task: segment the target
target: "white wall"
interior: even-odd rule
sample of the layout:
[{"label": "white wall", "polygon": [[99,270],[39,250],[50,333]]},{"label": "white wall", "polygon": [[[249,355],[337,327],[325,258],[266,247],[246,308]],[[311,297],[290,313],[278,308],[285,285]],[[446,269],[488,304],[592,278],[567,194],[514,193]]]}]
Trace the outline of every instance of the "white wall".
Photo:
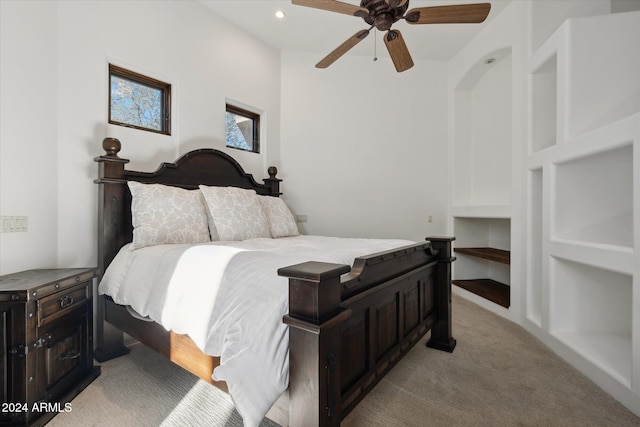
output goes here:
[{"label": "white wall", "polygon": [[[258,180],[266,176],[266,165],[277,163],[280,156],[280,60],[278,52],[215,15],[199,3],[182,1],[36,2],[2,1],[2,76],[2,147],[1,215],[29,215],[29,232],[0,234],[0,275],[28,268],[92,266],[96,264],[97,208],[97,187],[92,181],[97,175],[97,166],[91,159],[102,154],[101,141],[106,136],[119,138],[124,146],[120,156],[132,160],[128,168],[153,171],[161,161],[174,161],[177,156],[195,148],[210,147],[230,152]],[[172,136],[158,135],[107,124],[108,61],[174,84]],[[264,113],[263,153],[259,155],[224,149],[224,115],[226,98],[257,108]]]},{"label": "white wall", "polygon": [[0,274],[36,267],[56,267],[58,189],[57,184],[57,57],[56,19],[56,4],[47,1],[15,2],[1,1],[0,9],[0,215],[29,216],[28,233],[0,233]]},{"label": "white wall", "polygon": [[534,52],[567,18],[573,18],[606,14],[610,13],[612,9],[612,3],[614,3],[614,8],[621,10],[628,9],[630,3],[637,3],[637,0],[573,0],[551,1],[541,1],[529,0],[529,22],[532,24],[529,29],[529,45],[530,53]]},{"label": "white wall", "polygon": [[[388,61],[373,62],[367,58],[343,59],[326,71],[313,68],[317,57],[285,52],[281,65],[278,53],[205,9],[198,2],[2,2],[2,150],[1,215],[29,215],[29,232],[0,234],[0,275],[29,268],[90,266],[96,263],[97,189],[93,182],[98,170],[92,159],[101,154],[100,141],[107,136],[119,138],[124,145],[120,155],[131,160],[130,169],[153,170],[160,161],[172,161],[181,153],[200,147],[224,148],[224,102],[228,98],[259,109],[266,115],[262,155],[230,151],[259,180],[269,164],[280,167],[286,199],[296,212],[309,214],[309,222],[302,225],[306,232],[349,236],[394,237],[422,240],[426,235],[444,234],[446,219],[446,164],[440,160],[446,155],[446,64],[416,61],[414,69],[398,75]],[[173,83],[173,135],[158,135],[107,124],[107,67],[109,62]],[[24,99],[23,109],[16,108],[16,99]],[[280,97],[286,100],[280,112]]]},{"label": "white wall", "polygon": [[[285,199],[296,214],[308,214],[308,222],[299,224],[308,234],[366,237],[406,238],[420,241],[430,235],[443,235],[446,229],[447,181],[447,122],[446,62],[416,61],[415,67],[399,75],[388,60],[373,61],[365,57],[342,57],[328,69],[316,69],[317,55],[286,51],[282,56],[282,174]],[[430,214],[434,222],[427,222]]]}]

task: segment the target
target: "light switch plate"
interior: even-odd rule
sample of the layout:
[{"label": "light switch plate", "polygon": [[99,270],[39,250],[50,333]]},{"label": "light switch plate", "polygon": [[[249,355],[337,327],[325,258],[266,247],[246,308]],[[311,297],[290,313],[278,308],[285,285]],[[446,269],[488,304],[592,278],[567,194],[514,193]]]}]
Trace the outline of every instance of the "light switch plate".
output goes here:
[{"label": "light switch plate", "polygon": [[0,221],[1,233],[18,232],[24,232],[28,231],[28,216],[0,216]]}]

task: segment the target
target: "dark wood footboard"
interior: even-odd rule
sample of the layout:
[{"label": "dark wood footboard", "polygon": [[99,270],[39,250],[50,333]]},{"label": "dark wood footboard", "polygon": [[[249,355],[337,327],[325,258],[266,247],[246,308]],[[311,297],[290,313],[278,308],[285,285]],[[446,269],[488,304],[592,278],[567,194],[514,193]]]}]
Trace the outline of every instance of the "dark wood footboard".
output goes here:
[{"label": "dark wood footboard", "polygon": [[336,426],[414,344],[430,330],[432,331],[427,346],[451,352],[457,344],[451,333],[451,263],[455,260],[451,255],[451,238],[429,238],[427,243],[414,245],[357,259],[352,268],[346,265],[312,262],[308,262],[280,269],[278,273],[289,278],[289,314],[284,317],[284,322],[289,325],[290,347],[289,426]]}]

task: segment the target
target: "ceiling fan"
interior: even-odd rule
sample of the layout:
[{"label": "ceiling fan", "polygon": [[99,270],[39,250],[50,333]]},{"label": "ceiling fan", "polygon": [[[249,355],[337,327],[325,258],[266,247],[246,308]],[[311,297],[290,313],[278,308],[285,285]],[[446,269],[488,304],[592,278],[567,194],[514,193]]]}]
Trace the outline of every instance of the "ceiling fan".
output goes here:
[{"label": "ceiling fan", "polygon": [[386,31],[384,42],[398,73],[413,68],[413,61],[400,31],[391,28],[392,24],[402,19],[411,24],[440,24],[463,23],[482,23],[488,15],[491,7],[491,3],[467,4],[424,7],[415,8],[408,10],[409,0],[362,0],[358,6],[334,0],[292,0],[292,4],[346,14],[362,18],[371,27],[357,32],[316,64],[316,68],[325,68],[329,66],[366,37],[374,27],[381,32]]}]

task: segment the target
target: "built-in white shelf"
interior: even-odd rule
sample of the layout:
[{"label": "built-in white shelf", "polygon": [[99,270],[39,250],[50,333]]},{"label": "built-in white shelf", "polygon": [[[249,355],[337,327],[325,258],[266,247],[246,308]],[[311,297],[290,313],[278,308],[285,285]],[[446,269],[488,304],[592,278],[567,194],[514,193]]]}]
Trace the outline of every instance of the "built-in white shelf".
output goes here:
[{"label": "built-in white shelf", "polygon": [[513,130],[512,47],[500,47],[477,59],[463,75],[453,91],[452,106],[453,127],[452,178],[452,202],[453,232],[456,237],[454,249],[457,260],[453,267],[453,283],[456,291],[490,309],[504,315],[511,305],[511,274],[510,261],[512,176],[513,154]]},{"label": "built-in white shelf", "polygon": [[571,20],[568,30],[570,34],[565,41],[568,47],[566,54],[568,69],[564,82],[567,107],[566,133],[564,137],[568,140],[623,119],[640,111],[640,79],[637,74],[640,63],[639,53],[640,27],[640,12],[608,14],[605,19],[597,19],[597,26],[594,30],[595,18]]},{"label": "built-in white shelf", "polygon": [[615,336],[609,332],[605,333],[571,332],[569,331],[556,331],[551,334],[581,356],[616,380],[625,387],[631,387],[632,367],[632,362],[631,358],[632,350],[632,341],[630,336]]},{"label": "built-in white shelf", "polygon": [[633,276],[554,257],[552,267],[550,333],[601,369],[609,373],[626,386],[631,384],[633,360],[632,342],[633,296]]},{"label": "built-in white shelf", "polygon": [[452,216],[459,218],[499,218],[506,219],[511,218],[511,204],[503,204],[501,205],[456,205],[452,207]]},{"label": "built-in white shelf", "polygon": [[564,143],[559,145],[555,145],[529,155],[526,162],[526,169],[531,170],[540,169],[543,165],[551,163],[561,163],[580,158],[585,157],[621,147],[631,145],[638,137],[640,118],[640,112],[636,111],[635,113],[602,127],[568,140]]},{"label": "built-in white shelf", "polygon": [[[640,415],[640,188],[640,59],[637,42],[640,38],[640,12],[609,14],[612,6],[600,1],[588,8],[531,1],[525,9],[517,1],[505,10],[512,13],[511,25],[477,38],[473,43],[474,51],[502,52],[496,68],[483,68],[482,59],[458,55],[452,62],[451,105],[451,208],[456,260],[453,266],[454,291],[494,312],[520,323],[583,373],[635,413]],[[495,282],[510,289],[509,309],[486,301],[473,286],[491,290]],[[517,10],[528,20],[526,40],[519,39]],[[496,248],[509,252],[509,264],[491,257]],[[528,56],[519,48],[527,43],[533,49]]]},{"label": "built-in white shelf", "polygon": [[453,219],[456,232],[456,240],[454,244],[454,252],[457,258],[453,268],[453,284],[486,300],[506,308],[510,307],[510,291],[511,279],[510,258],[511,236],[511,221],[507,218],[457,217]]},{"label": "built-in white shelf", "polygon": [[549,255],[601,268],[628,274],[632,274],[637,267],[637,261],[635,252],[630,248],[597,243],[569,241],[558,239],[550,239],[547,245]]},{"label": "built-in white shelf", "polygon": [[526,258],[525,325],[555,350],[635,413],[640,415],[640,249],[640,121],[640,60],[637,42],[640,38],[640,11],[570,19],[566,21],[528,57],[528,153],[524,160],[526,187]]},{"label": "built-in white shelf", "polygon": [[555,174],[555,220],[552,237],[581,242],[591,242],[632,248],[633,241],[633,145],[627,145],[622,147],[557,164]]},{"label": "built-in white shelf", "polygon": [[511,223],[510,219],[506,218],[454,218],[454,227],[457,231],[456,236],[455,247],[489,247],[509,251],[511,248],[511,235],[510,231]]},{"label": "built-in white shelf", "polygon": [[555,53],[549,58],[531,74],[531,86],[530,95],[532,99],[531,124],[532,131],[530,145],[530,152],[536,152],[555,145],[557,140],[557,100],[558,96],[557,91],[557,82],[558,78],[557,67],[557,57]]}]

